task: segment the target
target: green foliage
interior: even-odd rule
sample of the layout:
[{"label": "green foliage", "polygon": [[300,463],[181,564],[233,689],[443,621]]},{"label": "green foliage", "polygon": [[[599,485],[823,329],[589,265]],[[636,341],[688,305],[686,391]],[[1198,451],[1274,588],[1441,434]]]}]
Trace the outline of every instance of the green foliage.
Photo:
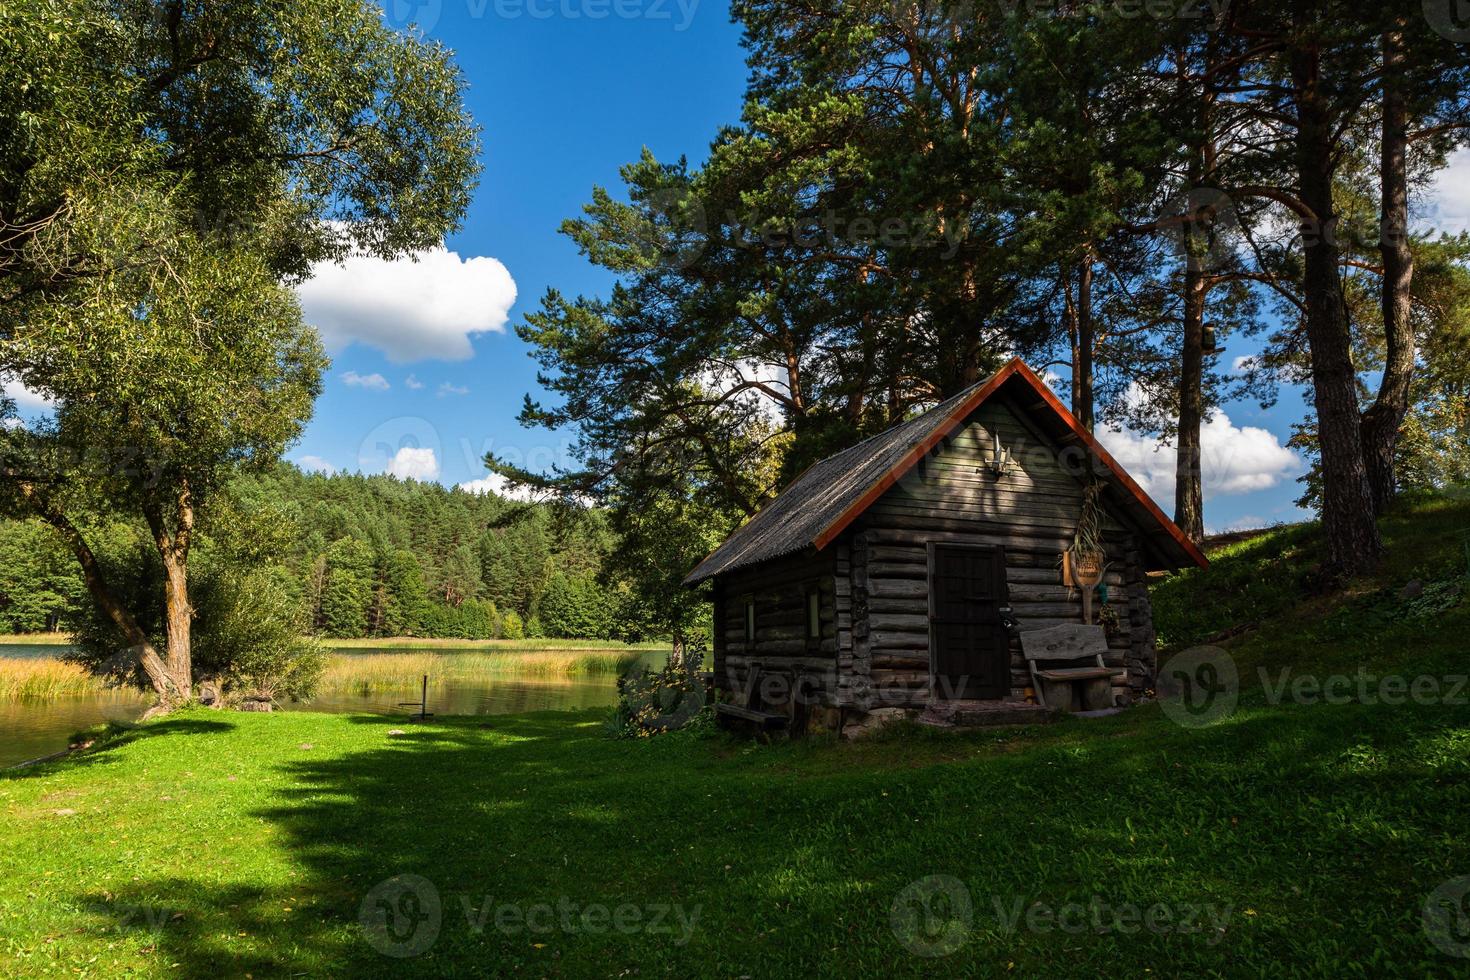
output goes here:
[{"label": "green foliage", "polygon": [[525,638],[527,634],[521,617],[513,610],[508,610],[504,615],[501,621],[501,636],[506,639],[516,640]]},{"label": "green foliage", "polygon": [[[225,534],[222,541],[201,539],[191,591],[195,620],[191,634],[194,678],[217,680],[228,698],[255,697],[296,700],[309,697],[325,662],[323,652],[315,641],[305,637],[306,625],[290,572],[282,565],[253,561],[230,545],[231,535]],[[152,542],[125,522],[96,530],[97,556],[120,599],[140,611],[140,626],[160,644],[163,636],[163,605],[156,599],[161,590],[162,569]],[[75,651],[68,658],[95,672],[125,683],[140,684],[136,661],[113,621],[92,603],[83,601],[69,607],[63,625],[71,632]],[[247,528],[254,516],[241,512],[236,518]]]},{"label": "green foliage", "polygon": [[377,590],[378,628],[384,636],[414,636],[423,634],[430,605],[418,560],[412,552],[404,549],[395,549],[381,559]]},{"label": "green foliage", "polygon": [[326,636],[343,637],[363,636],[366,632],[368,609],[372,601],[372,578],[374,557],[368,545],[354,538],[344,538],[333,543],[324,557],[326,579],[316,620],[320,629]]},{"label": "green foliage", "polygon": [[[522,616],[529,615],[544,588],[549,568],[559,561],[553,555],[553,537],[550,520],[542,507],[529,512],[519,511],[512,520],[479,538],[481,577],[487,595],[503,610],[514,610]],[[492,519],[496,524],[509,514],[502,508]]]},{"label": "green foliage", "polygon": [[613,598],[593,581],[585,578],[573,578],[561,572],[556,572],[551,577],[539,602],[538,617],[545,636],[552,638],[606,637],[613,634]]},{"label": "green foliage", "polygon": [[75,558],[64,550],[51,530],[33,521],[0,524],[0,601],[0,631],[16,633],[52,631],[59,629],[66,615],[84,599],[84,588],[77,572]]},{"label": "green foliage", "polygon": [[226,700],[246,698],[276,701],[310,699],[326,666],[326,653],[317,641],[305,636],[300,607],[292,598],[284,568],[243,570],[229,567],[198,579],[194,588],[197,622],[193,635],[195,672],[200,676],[220,679]]},{"label": "green foliage", "polygon": [[702,651],[690,647],[682,658],[670,658],[661,669],[653,671],[644,666],[618,678],[618,699],[607,724],[610,734],[620,738],[643,738],[681,730],[693,725],[700,731],[708,730],[712,719],[705,680],[700,676],[703,662]]},{"label": "green foliage", "polygon": [[[158,644],[163,639],[162,570],[155,548],[139,528],[128,522],[115,522],[94,529],[92,539],[96,559],[114,594],[131,609],[135,609],[138,623],[145,635]],[[74,652],[69,658],[114,681],[147,688],[130,644],[119,632],[117,625],[91,601],[82,601],[68,610],[63,622],[63,629],[70,634]]]},{"label": "green foliage", "polygon": [[[77,0],[0,5],[0,47],[20,67],[0,84],[0,227],[7,229],[0,267],[0,378],[18,380],[55,400],[54,418],[29,427],[12,425],[14,404],[0,402],[0,507],[41,517],[59,530],[85,566],[92,524],[124,520],[145,526],[166,574],[167,636],[148,632],[159,595],[129,591],[148,567],[121,569],[123,585],[93,575],[87,584],[136,661],[154,665],[148,675],[159,696],[169,701],[189,688],[189,559],[196,534],[207,533],[216,497],[242,470],[269,468],[299,435],[311,414],[326,361],[317,332],[304,324],[291,286],[321,260],[362,252],[388,258],[439,245],[465,212],[477,170],[478,136],[461,103],[463,83],[446,50],[412,32],[396,33],[368,0],[317,0],[288,4],[85,3]],[[336,567],[309,590],[335,632],[361,631],[357,599],[372,575]]]}]

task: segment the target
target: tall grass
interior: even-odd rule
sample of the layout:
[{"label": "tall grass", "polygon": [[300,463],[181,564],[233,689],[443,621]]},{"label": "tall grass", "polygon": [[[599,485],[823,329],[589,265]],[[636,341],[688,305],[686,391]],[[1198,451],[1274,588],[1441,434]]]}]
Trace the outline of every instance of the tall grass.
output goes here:
[{"label": "tall grass", "polygon": [[70,635],[63,632],[44,632],[40,633],[0,634],[0,646],[7,645],[39,645],[54,646],[68,645],[72,642]]},{"label": "tall grass", "polygon": [[91,675],[78,665],[50,658],[23,658],[19,659],[0,659],[0,700],[49,699],[91,695],[103,692],[108,689],[102,680]]},{"label": "tall grass", "polygon": [[650,641],[634,644],[627,644],[619,641],[587,639],[549,639],[545,638],[472,640],[451,638],[385,637],[381,638],[322,638],[321,643],[331,649],[352,650],[357,649],[380,650],[442,650],[509,651],[520,653],[577,650],[582,651],[602,651],[655,650],[667,647],[667,641]]},{"label": "tall grass", "polygon": [[[547,681],[616,676],[626,672],[646,657],[646,652],[620,647],[614,649],[517,652],[506,651],[449,653],[426,652],[352,655],[331,654],[319,690],[369,692],[415,687],[427,673],[432,685],[510,677],[529,677]],[[0,659],[0,700],[51,699],[93,695],[109,690],[105,683],[74,664],[51,658]]]},{"label": "tall grass", "polygon": [[432,685],[479,680],[494,677],[531,677],[546,680],[617,676],[629,670],[643,659],[643,653],[622,648],[600,651],[496,652],[443,654],[427,652],[419,653],[353,655],[335,654],[330,657],[320,687],[324,691],[354,691],[362,693],[415,687],[426,673]]}]

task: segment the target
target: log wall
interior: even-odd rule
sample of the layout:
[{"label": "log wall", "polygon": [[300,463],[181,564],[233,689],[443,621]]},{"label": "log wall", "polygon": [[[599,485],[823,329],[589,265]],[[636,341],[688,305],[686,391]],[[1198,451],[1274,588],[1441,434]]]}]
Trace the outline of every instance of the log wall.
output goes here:
[{"label": "log wall", "polygon": [[[1021,631],[1083,621],[1080,593],[1063,586],[1060,555],[1070,544],[1082,502],[1082,486],[1071,459],[1025,422],[1025,408],[993,399],[871,506],[827,550],[780,559],[720,576],[714,584],[714,673],[717,686],[743,704],[753,662],[761,665],[767,709],[792,711],[791,691],[805,691],[810,703],[839,708],[922,707],[930,697],[928,545],[933,542],[1003,547],[1009,598]],[[1154,682],[1154,634],[1138,533],[1110,518],[1104,528],[1109,602],[1118,614],[1105,663],[1129,670],[1114,686],[1115,700],[1126,705]],[[1030,699],[1030,679],[1018,640],[1012,637],[1010,699]],[[821,636],[815,645],[806,638],[807,589],[819,591]],[[1013,458],[1008,472],[998,479],[990,468],[993,431]],[[756,603],[756,641],[745,640],[745,599]]]},{"label": "log wall", "polygon": [[[818,554],[794,556],[721,576],[715,586],[714,625],[714,675],[717,686],[742,702],[752,662],[760,662],[766,703],[772,710],[790,706],[790,695],[799,682],[815,703],[834,703],[839,668],[851,660],[839,656],[839,643],[847,643],[851,630],[850,589],[845,545],[835,545]],[[807,637],[807,590],[816,589],[819,596],[820,639],[812,643]],[[746,642],[745,609],[747,598],[755,602],[755,641]]]},{"label": "log wall", "polygon": [[[850,557],[852,620],[852,668],[839,676],[839,704],[919,706],[929,699],[928,545],[932,542],[1003,547],[1010,601],[1022,631],[1082,621],[1081,594],[1062,585],[1060,555],[1070,544],[1082,500],[1082,485],[1057,455],[1009,406],[993,400],[874,504],[854,524],[844,538]],[[1109,604],[1118,609],[1118,628],[1110,637],[1107,665],[1129,668],[1129,676],[1115,684],[1114,697],[1125,704],[1153,681],[1151,615],[1134,533],[1110,520],[1105,526]],[[1030,681],[1018,640],[1011,640],[1011,698],[1026,699]],[[1014,458],[1008,473],[998,479],[989,468],[993,430]]]}]

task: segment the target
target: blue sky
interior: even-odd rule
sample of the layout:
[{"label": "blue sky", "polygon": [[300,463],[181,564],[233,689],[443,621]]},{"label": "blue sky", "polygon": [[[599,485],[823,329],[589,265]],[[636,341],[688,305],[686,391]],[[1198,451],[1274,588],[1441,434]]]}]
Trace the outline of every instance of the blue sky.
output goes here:
[{"label": "blue sky", "polygon": [[[718,125],[738,119],[745,74],[738,33],[724,4],[692,0],[517,0],[386,0],[390,20],[415,21],[453,50],[469,84],[468,106],[484,132],[484,174],[462,230],[446,243],[459,257],[493,256],[510,272],[517,296],[504,329],[469,336],[474,356],[465,360],[425,359],[399,364],[381,349],[407,346],[406,336],[383,341],[396,327],[382,322],[371,333],[376,343],[340,343],[354,326],[327,332],[335,361],[313,423],[291,458],[346,469],[383,469],[383,447],[414,441],[435,452],[438,479],[452,485],[485,476],[480,460],[486,447],[540,461],[564,450],[560,441],[544,432],[523,429],[514,421],[525,394],[536,390],[534,363],[511,329],[552,285],[570,294],[603,290],[610,280],[586,263],[557,228],[563,219],[576,215],[595,184],[617,186],[619,166],[636,158],[645,144],[661,158],[702,158]],[[618,9],[640,16],[615,17]]]},{"label": "blue sky", "polygon": [[[660,158],[701,160],[718,126],[738,120],[746,72],[738,32],[721,0],[383,0],[390,21],[415,22],[454,51],[469,83],[469,108],[484,131],[484,174],[462,230],[445,243],[449,252],[387,267],[366,263],[324,272],[301,292],[308,317],[322,329],[335,358],[314,422],[291,457],[306,467],[397,473],[455,485],[485,478],[480,460],[487,449],[539,469],[565,456],[564,440],[542,431],[522,429],[514,420],[526,393],[537,394],[534,364],[512,330],[550,285],[570,294],[604,291],[609,279],[588,265],[556,230],[562,219],[577,214],[595,184],[618,187],[617,170],[647,146]],[[1299,464],[1282,444],[1305,409],[1299,392],[1287,391],[1269,412],[1248,401],[1230,404],[1205,432],[1207,523],[1212,529],[1296,520]],[[1104,440],[1168,512],[1172,511],[1172,450],[1126,432]],[[1233,340],[1221,363],[1252,352],[1249,340]],[[1470,209],[1460,195],[1458,215]]]}]

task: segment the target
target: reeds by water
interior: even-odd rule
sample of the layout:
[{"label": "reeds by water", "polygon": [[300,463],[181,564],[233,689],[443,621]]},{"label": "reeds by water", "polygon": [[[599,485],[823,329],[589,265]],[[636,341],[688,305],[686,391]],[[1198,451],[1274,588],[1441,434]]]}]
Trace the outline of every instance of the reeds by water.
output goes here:
[{"label": "reeds by water", "polygon": [[[414,687],[428,673],[432,685],[491,677],[530,677],[547,680],[620,676],[646,657],[649,652],[620,648],[601,650],[555,650],[466,652],[344,653],[330,654],[319,690],[366,692]],[[74,664],[51,658],[0,658],[0,700],[51,699],[99,694],[109,689],[104,682]]]},{"label": "reeds by water", "polygon": [[431,685],[496,676],[533,677],[546,680],[616,676],[630,669],[645,656],[641,652],[619,649],[596,651],[503,652],[438,654],[434,653],[373,654],[362,655],[338,654],[330,656],[320,689],[324,691],[351,691],[368,692],[413,687],[428,673]]},{"label": "reeds by water", "polygon": [[51,658],[0,658],[0,700],[47,699],[92,695],[105,692],[107,688],[103,680],[91,675],[78,665]]}]

